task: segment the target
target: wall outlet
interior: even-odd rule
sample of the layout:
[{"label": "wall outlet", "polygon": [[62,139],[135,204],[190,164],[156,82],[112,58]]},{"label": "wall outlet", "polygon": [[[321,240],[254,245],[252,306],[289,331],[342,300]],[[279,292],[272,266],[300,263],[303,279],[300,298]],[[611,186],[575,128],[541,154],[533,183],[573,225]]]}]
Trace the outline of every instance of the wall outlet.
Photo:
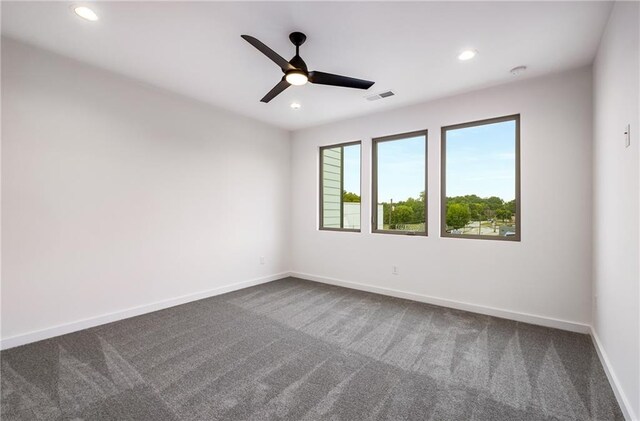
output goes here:
[{"label": "wall outlet", "polygon": [[265,264],[265,258],[266,257],[262,256],[260,258],[260,264],[263,265]]},{"label": "wall outlet", "polygon": [[399,273],[399,268],[396,266],[392,266],[392,274],[394,275],[398,275]]}]

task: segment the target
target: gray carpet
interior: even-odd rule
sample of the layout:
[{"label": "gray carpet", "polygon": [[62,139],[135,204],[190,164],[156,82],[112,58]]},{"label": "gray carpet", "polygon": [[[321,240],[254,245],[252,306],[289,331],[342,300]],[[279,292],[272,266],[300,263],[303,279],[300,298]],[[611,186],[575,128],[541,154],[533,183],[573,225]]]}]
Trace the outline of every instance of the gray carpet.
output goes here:
[{"label": "gray carpet", "polygon": [[623,420],[622,415],[588,336],[290,278],[1,352],[2,420],[12,420],[356,420]]}]

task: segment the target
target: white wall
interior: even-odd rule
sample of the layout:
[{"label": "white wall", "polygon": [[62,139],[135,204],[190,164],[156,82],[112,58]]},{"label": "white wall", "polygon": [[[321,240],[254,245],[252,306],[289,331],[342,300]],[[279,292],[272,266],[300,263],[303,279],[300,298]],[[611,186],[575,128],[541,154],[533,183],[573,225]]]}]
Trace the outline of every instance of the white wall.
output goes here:
[{"label": "white wall", "polygon": [[[638,2],[617,2],[613,9],[594,64],[594,258],[593,262],[594,280],[593,326],[609,363],[609,368],[628,408],[630,420],[640,416],[640,237],[640,174],[638,167],[640,163],[639,80],[640,75],[639,54],[640,8]],[[625,148],[623,134],[626,124],[631,124],[631,147]]]},{"label": "white wall", "polygon": [[[591,301],[591,147],[592,133],[591,72],[589,67],[573,71],[510,84],[387,112],[294,132],[292,140],[292,270],[312,278],[362,283],[369,289],[389,288],[410,293],[583,324],[590,323]],[[440,126],[506,115],[521,113],[522,242],[514,242],[439,238]],[[428,237],[370,234],[370,138],[417,130],[429,129],[428,146]],[[318,146],[359,139],[363,141],[362,187],[363,207],[361,233],[318,231]],[[391,275],[392,264],[399,267],[399,275]],[[555,324],[569,329],[573,325]]]},{"label": "white wall", "polygon": [[[201,292],[287,271],[289,267],[288,252],[290,138],[287,132],[3,38],[2,47],[2,233],[2,341],[23,334],[185,295]],[[266,264],[260,265],[260,256],[266,256]]]}]

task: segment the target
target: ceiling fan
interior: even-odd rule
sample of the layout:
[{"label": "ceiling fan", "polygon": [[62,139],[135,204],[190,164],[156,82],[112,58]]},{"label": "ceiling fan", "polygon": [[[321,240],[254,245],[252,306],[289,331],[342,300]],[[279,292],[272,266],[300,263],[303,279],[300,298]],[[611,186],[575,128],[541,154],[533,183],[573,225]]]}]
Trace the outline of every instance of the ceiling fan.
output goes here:
[{"label": "ceiling fan", "polygon": [[267,103],[290,86],[293,85],[303,85],[308,82],[316,84],[328,85],[360,89],[367,89],[372,86],[375,82],[317,71],[308,71],[307,65],[299,55],[299,48],[306,40],[306,35],[300,32],[294,32],[289,35],[290,40],[296,47],[296,54],[291,60],[287,61],[282,57],[259,40],[249,35],[242,35],[240,36],[278,65],[283,71],[284,75],[281,81],[261,99],[261,102]]}]

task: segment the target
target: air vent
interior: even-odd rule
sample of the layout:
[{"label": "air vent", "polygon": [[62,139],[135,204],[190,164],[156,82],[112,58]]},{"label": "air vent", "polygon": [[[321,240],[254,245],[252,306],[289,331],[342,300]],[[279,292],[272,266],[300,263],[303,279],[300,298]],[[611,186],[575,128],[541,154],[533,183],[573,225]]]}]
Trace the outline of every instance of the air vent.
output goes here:
[{"label": "air vent", "polygon": [[367,100],[369,101],[373,101],[381,99],[390,97],[395,95],[396,94],[392,91],[387,91],[366,97]]}]

